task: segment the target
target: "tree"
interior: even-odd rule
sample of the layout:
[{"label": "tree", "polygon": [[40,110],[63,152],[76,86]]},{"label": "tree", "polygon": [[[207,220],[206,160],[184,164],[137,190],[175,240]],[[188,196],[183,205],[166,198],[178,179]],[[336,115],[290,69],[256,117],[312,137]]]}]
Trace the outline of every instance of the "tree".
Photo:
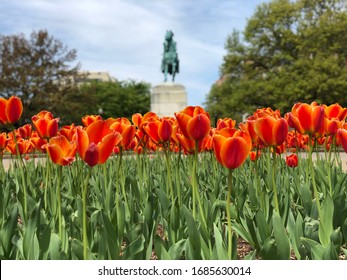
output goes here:
[{"label": "tree", "polygon": [[337,103],[347,107],[347,2],[343,0],[327,0],[323,1],[307,0],[273,0],[273,1],[259,5],[254,14],[248,21],[242,37],[239,32],[235,31],[228,37],[225,46],[227,51],[220,69],[223,80],[219,85],[214,85],[207,97],[206,105],[212,116],[216,110],[220,116],[229,116],[232,112],[240,115],[240,111],[251,113],[257,108],[266,107],[279,108],[283,114],[290,110],[295,102],[316,102],[328,104]]},{"label": "tree", "polygon": [[89,114],[101,114],[103,118],[114,117],[114,118],[121,117],[131,118],[134,113],[139,113],[144,114],[150,110],[150,85],[143,82],[136,82],[132,80],[128,81],[107,82],[95,81],[83,85],[80,90],[84,94],[93,97],[95,101]]},{"label": "tree", "polygon": [[76,59],[76,50],[70,50],[60,41],[49,35],[47,31],[32,32],[28,39],[22,34],[16,35],[0,36],[0,96],[7,98],[12,95],[17,95],[22,99],[24,110],[22,120],[27,123],[32,116],[42,110],[48,110],[57,116],[73,108],[82,106],[81,101],[89,98],[85,96],[77,100],[73,97],[77,94],[77,88],[74,82],[74,78],[77,74],[79,68],[79,64],[72,66],[73,61]]}]

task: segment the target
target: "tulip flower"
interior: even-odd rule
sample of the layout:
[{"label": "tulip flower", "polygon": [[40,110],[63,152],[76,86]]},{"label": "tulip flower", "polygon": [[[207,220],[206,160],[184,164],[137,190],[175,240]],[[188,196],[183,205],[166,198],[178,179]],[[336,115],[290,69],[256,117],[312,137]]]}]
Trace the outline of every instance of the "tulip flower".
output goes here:
[{"label": "tulip flower", "polygon": [[47,152],[53,162],[56,164],[63,166],[71,164],[75,159],[76,150],[77,150],[76,142],[74,141],[70,142],[66,137],[62,135],[57,135],[59,136],[52,137],[49,141],[49,142],[46,146]]},{"label": "tulip flower", "polygon": [[46,153],[46,149],[45,146],[48,142],[47,139],[44,139],[39,136],[37,132],[38,131],[34,131],[31,136],[30,141],[33,147],[39,151],[43,152],[41,153]]},{"label": "tulip flower", "polygon": [[347,115],[347,108],[343,108],[337,103],[336,103],[329,106],[323,104],[322,106],[323,106],[325,114],[325,117],[329,119],[338,119],[339,121],[343,121],[346,119]]},{"label": "tulip flower", "polygon": [[213,136],[214,148],[215,155],[218,162],[224,166],[229,169],[228,180],[228,190],[226,208],[227,219],[228,239],[228,254],[229,258],[232,258],[232,230],[231,225],[230,206],[231,202],[232,180],[232,170],[237,168],[242,165],[248,156],[251,150],[252,146],[252,141],[250,137],[246,132],[238,130],[228,128],[224,128],[217,134]]},{"label": "tulip flower", "polygon": [[[31,149],[32,148],[31,143],[30,141],[22,138],[18,138],[17,141],[19,155],[27,154]],[[7,149],[10,153],[14,155],[18,155],[16,147],[16,144],[14,139],[10,139],[7,145]]]},{"label": "tulip flower", "polygon": [[83,117],[82,118],[82,122],[85,127],[87,127],[92,123],[99,120],[102,120],[102,117],[99,115],[87,115]]},{"label": "tulip flower", "polygon": [[298,156],[296,154],[292,154],[288,156],[286,156],[286,164],[290,167],[294,167],[298,166]]},{"label": "tulip flower", "polygon": [[48,139],[52,137],[57,136],[56,135],[58,131],[58,126],[59,118],[53,118],[53,117],[52,113],[44,110],[32,117],[32,121],[35,128],[39,136],[44,139]]},{"label": "tulip flower", "polygon": [[304,103],[296,103],[293,107],[291,111],[287,116],[288,124],[302,134],[307,134],[314,137],[324,134],[324,110],[323,106],[319,106],[315,101],[310,104]]},{"label": "tulip flower", "polygon": [[347,153],[347,129],[345,129],[341,128],[343,129],[338,129],[337,134],[339,140],[345,152]]},{"label": "tulip flower", "polygon": [[108,158],[111,154],[115,145],[116,145],[121,141],[122,137],[120,133],[112,131],[107,125],[105,121],[101,120],[98,120],[90,124],[84,131],[81,127],[77,127],[77,149],[82,159],[91,167],[96,165],[105,163]]},{"label": "tulip flower", "polygon": [[120,133],[122,137],[122,139],[118,144],[122,149],[126,149],[130,144],[133,140],[135,136],[135,132],[136,130],[134,125],[132,125],[130,121],[126,118],[118,118],[111,121],[110,123],[110,119],[106,120],[107,123],[111,130]]},{"label": "tulip flower", "polygon": [[209,114],[203,110],[204,109],[198,106],[194,107],[192,106],[188,106],[182,111],[178,113],[174,113],[182,133],[186,138],[191,139],[197,141],[203,140],[209,133],[211,128]]},{"label": "tulip flower", "polygon": [[20,118],[22,114],[23,110],[23,106],[21,101],[18,97],[14,96],[11,96],[8,100],[3,98],[0,98],[0,124],[12,124],[17,122]]},{"label": "tulip flower", "polygon": [[252,146],[252,141],[248,133],[238,130],[227,129],[223,129],[220,133],[213,136],[214,147],[214,151],[217,161],[224,166],[229,169],[235,169],[242,165],[248,156],[251,150]]},{"label": "tulip flower", "polygon": [[144,130],[149,137],[156,143],[164,143],[170,141],[173,130],[172,124],[167,119],[163,119],[163,120],[153,122],[149,122],[145,125],[143,127]]},{"label": "tulip flower", "polygon": [[31,137],[32,132],[32,128],[31,124],[26,124],[23,126],[18,128],[16,131],[21,137],[21,138],[28,139]]},{"label": "tulip flower", "polygon": [[286,140],[288,131],[288,124],[286,120],[275,115],[273,116],[269,115],[265,117],[259,118],[255,121],[254,130],[262,141],[265,146],[272,147],[278,146],[282,144]]},{"label": "tulip flower", "polygon": [[6,149],[7,145],[9,140],[7,135],[4,131],[3,133],[0,133],[0,155],[2,155],[4,150]]}]

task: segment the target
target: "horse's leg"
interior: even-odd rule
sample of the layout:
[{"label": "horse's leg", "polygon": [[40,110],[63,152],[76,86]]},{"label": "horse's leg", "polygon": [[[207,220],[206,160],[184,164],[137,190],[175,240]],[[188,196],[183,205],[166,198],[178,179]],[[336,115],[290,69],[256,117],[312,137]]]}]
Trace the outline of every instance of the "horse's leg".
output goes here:
[{"label": "horse's leg", "polygon": [[174,82],[176,70],[176,63],[173,63],[172,66],[172,81]]},{"label": "horse's leg", "polygon": [[168,64],[166,63],[164,67],[164,82],[168,81],[167,80],[168,68]]}]

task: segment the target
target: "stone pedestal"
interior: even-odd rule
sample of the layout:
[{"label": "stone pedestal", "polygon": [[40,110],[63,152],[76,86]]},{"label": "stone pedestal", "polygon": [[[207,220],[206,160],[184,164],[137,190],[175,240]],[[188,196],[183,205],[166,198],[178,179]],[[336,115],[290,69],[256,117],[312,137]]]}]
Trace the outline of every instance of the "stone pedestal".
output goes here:
[{"label": "stone pedestal", "polygon": [[166,116],[173,117],[175,112],[179,112],[187,106],[187,94],[184,86],[176,83],[170,82],[167,82],[157,85],[152,88],[151,97],[151,111],[156,113],[160,117]]}]

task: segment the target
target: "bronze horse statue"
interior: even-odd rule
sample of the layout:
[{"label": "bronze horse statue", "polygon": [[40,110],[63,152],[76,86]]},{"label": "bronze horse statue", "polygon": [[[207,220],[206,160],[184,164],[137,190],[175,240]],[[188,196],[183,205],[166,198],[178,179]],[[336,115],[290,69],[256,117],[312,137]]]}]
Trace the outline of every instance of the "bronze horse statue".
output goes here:
[{"label": "bronze horse statue", "polygon": [[172,77],[172,81],[174,82],[175,77],[176,73],[179,73],[179,62],[178,55],[176,51],[176,43],[173,39],[174,34],[171,30],[166,32],[164,44],[164,50],[162,62],[161,69],[164,74],[164,82],[166,82],[168,73],[173,76]]}]

